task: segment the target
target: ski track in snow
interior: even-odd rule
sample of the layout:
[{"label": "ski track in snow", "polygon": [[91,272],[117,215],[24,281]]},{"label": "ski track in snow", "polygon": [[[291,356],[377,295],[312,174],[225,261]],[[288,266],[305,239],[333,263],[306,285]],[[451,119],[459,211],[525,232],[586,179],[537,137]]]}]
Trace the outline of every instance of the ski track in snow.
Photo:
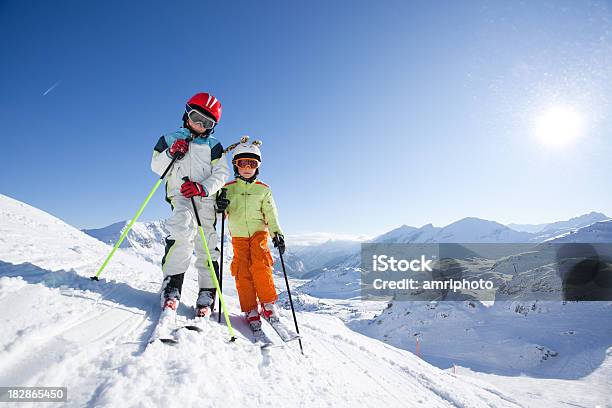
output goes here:
[{"label": "ski track in snow", "polygon": [[[26,286],[16,301],[14,297],[3,297],[0,301],[0,306],[5,310],[13,310],[40,315],[42,309],[42,317],[49,317],[42,306],[53,307],[57,304],[43,304],[38,307],[28,307],[27,303],[40,299],[41,292],[59,292],[60,300],[71,308],[77,299],[80,308],[68,318],[60,318],[49,324],[36,322],[19,330],[17,338],[6,346],[0,361],[0,384],[35,384],[34,377],[45,369],[55,364],[63,364],[69,359],[77,359],[91,350],[103,346],[107,347],[123,339],[129,340],[129,336],[145,323],[151,312],[143,313],[129,309],[117,303],[103,299],[114,291],[112,287],[99,296],[73,293],[69,295],[62,294],[61,290],[50,290],[44,287]],[[81,344],[87,345],[82,349]]]}]

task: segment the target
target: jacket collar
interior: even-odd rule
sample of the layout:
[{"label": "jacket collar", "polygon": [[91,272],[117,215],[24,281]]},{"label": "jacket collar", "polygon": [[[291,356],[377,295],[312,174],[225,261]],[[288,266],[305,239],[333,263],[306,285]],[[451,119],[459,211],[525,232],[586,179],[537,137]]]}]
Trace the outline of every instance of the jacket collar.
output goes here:
[{"label": "jacket collar", "polygon": [[258,177],[254,176],[248,179],[246,179],[243,177],[237,174],[236,179],[238,183],[249,184],[255,183],[257,180],[257,178]]}]

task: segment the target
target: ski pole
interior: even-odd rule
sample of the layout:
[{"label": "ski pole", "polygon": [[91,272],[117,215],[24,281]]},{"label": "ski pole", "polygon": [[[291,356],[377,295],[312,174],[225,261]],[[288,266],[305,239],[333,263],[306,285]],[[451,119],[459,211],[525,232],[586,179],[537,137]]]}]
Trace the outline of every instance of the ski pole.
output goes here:
[{"label": "ski pole", "polygon": [[[292,299],[289,283],[284,262],[283,255],[279,247],[279,253],[285,281],[286,285],[291,308],[294,322],[297,334],[299,335],[299,329],[293,302]],[[304,354],[302,343],[302,339],[298,338],[300,349],[302,354]]]},{"label": "ski pole", "polygon": [[[199,233],[205,252],[207,256],[208,267],[210,271],[211,277],[216,289],[219,294],[219,300],[225,317],[226,323],[228,327],[230,335],[230,342],[234,342],[236,339],[229,317],[224,300],[222,295],[217,277],[213,266],[211,257],[206,238],[204,233],[199,215],[195,202],[193,195],[191,201],[195,215],[198,226]],[[189,181],[189,177],[183,177],[183,181]]]},{"label": "ski pole", "polygon": [[[183,156],[176,153],[172,159],[172,160],[158,180],[153,188],[148,195],[131,221],[125,229],[107,257],[97,272],[94,276],[90,277],[91,280],[99,281],[99,277],[102,272],[108,263],[131,229],[158,188],[161,183],[176,161]],[[188,142],[190,142],[192,138],[191,136],[185,140]]]},{"label": "ski pole", "polygon": [[[223,278],[223,274],[224,256],[223,258],[224,250],[224,230],[225,210],[220,214],[222,215],[221,224],[221,241],[220,254],[219,277],[219,283],[220,293],[222,293]],[[221,321],[221,302],[219,297],[218,323],[222,322]],[[224,199],[226,198],[227,189],[223,188],[221,190],[220,197]]]}]

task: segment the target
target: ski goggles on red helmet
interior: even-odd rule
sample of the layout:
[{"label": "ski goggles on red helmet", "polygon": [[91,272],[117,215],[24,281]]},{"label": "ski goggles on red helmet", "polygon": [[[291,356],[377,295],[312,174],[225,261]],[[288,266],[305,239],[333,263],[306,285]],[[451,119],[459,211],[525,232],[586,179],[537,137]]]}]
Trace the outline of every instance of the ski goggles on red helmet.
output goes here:
[{"label": "ski goggles on red helmet", "polygon": [[191,122],[202,127],[206,129],[213,129],[216,124],[216,122],[212,119],[195,109],[186,108],[186,112],[187,116]]},{"label": "ski goggles on red helmet", "polygon": [[256,169],[259,167],[260,163],[258,160],[250,158],[241,158],[236,160],[235,161],[235,165],[239,168],[243,169],[247,168]]}]

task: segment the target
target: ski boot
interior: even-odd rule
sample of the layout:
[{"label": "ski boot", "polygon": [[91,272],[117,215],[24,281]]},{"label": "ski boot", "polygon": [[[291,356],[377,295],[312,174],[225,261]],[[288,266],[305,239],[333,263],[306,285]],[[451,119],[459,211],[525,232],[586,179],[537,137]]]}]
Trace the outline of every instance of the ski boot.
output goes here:
[{"label": "ski boot", "polygon": [[183,281],[184,274],[179,274],[177,275],[172,275],[165,278],[162,285],[161,298],[161,303],[162,311],[170,310],[175,311],[177,310],[180,301],[181,293],[181,289]]},{"label": "ski boot", "polygon": [[252,331],[255,333],[261,332],[261,328],[262,322],[261,322],[259,313],[257,308],[245,313],[245,315],[246,319]]},{"label": "ski boot", "polygon": [[214,307],[214,303],[216,291],[217,290],[213,288],[209,289],[200,288],[196,305],[196,317],[204,317],[208,318],[212,313]]},{"label": "ski boot", "polygon": [[261,314],[264,318],[265,319],[271,323],[275,323],[280,321],[279,316],[278,310],[275,305],[273,301],[268,303],[262,303],[261,306]]}]

